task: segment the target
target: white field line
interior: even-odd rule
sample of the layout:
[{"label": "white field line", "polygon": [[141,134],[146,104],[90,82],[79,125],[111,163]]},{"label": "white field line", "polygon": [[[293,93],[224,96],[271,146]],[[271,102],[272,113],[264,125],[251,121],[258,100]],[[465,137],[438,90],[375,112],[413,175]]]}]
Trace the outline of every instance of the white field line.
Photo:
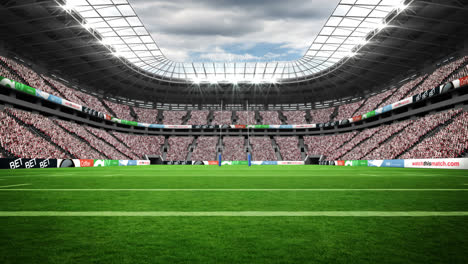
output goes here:
[{"label": "white field line", "polygon": [[201,212],[175,211],[157,211],[137,212],[115,211],[91,211],[87,212],[73,211],[0,211],[0,217],[62,217],[431,217],[435,216],[444,217],[468,216],[468,211],[454,211],[450,212],[432,211],[223,211]]},{"label": "white field line", "polygon": [[[419,177],[423,178],[428,177],[437,177],[460,178],[468,178],[468,176],[458,176],[436,175],[425,175],[403,174],[398,174],[374,175],[361,175],[357,176],[353,175],[309,175],[257,175],[193,175],[139,175],[139,173],[128,173],[130,174],[118,175],[119,176],[134,177],[142,177],[163,178],[190,177],[206,177],[227,178],[225,177],[233,178],[231,177],[240,178],[254,178],[258,177],[267,178],[304,178],[327,177],[348,177],[350,178],[359,177]],[[110,177],[107,175],[99,175],[90,176],[86,174],[59,174],[55,175],[47,174],[25,175],[9,176],[4,176],[3,179],[12,178],[39,177],[83,177],[89,178]],[[116,177],[117,175],[111,174]]]},{"label": "white field line", "polygon": [[0,188],[7,188],[12,187],[25,186],[32,185],[30,184],[14,184],[16,185],[12,185],[0,186]]},{"label": "white field line", "polygon": [[60,192],[122,192],[120,191],[135,192],[354,192],[359,192],[363,191],[372,192],[467,192],[468,189],[325,189],[321,188],[301,189],[85,189],[87,188],[79,189],[58,188],[56,189],[0,189],[0,191],[14,191],[47,192],[51,192],[55,191]]}]

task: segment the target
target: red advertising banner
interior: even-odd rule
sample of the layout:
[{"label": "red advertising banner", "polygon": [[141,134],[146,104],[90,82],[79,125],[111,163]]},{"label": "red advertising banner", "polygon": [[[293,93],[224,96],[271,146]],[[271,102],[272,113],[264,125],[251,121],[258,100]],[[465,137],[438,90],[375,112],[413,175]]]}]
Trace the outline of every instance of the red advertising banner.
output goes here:
[{"label": "red advertising banner", "polygon": [[464,77],[459,79],[460,83],[460,87],[467,85],[468,85],[468,76]]},{"label": "red advertising banner", "polygon": [[341,161],[337,161],[337,166],[345,166],[345,161],[343,160],[339,160]]},{"label": "red advertising banner", "polygon": [[207,165],[218,165],[218,161],[207,161]]},{"label": "red advertising banner", "polygon": [[80,167],[94,167],[94,160],[90,159],[80,159]]},{"label": "red advertising banner", "polygon": [[362,119],[362,115],[358,116],[352,118],[353,120],[353,122],[361,121]]},{"label": "red advertising banner", "polygon": [[246,127],[246,125],[235,125],[234,127],[237,129],[245,129]]}]

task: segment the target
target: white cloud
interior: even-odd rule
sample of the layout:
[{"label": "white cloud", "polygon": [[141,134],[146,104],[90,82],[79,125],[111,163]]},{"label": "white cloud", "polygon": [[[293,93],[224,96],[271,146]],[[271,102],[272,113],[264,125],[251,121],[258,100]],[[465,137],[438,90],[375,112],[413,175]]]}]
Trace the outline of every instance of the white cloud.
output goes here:
[{"label": "white cloud", "polygon": [[[337,4],[338,0],[312,0],[308,1],[298,0],[202,0],[196,2],[188,0],[129,0],[133,7],[165,55],[170,59],[177,61],[189,61],[197,59],[203,59],[216,61],[227,60],[243,60],[272,59],[279,58],[288,54],[304,54],[325,22]],[[253,55],[246,51],[261,43],[266,43],[280,46],[287,50],[282,54],[276,54],[265,51],[263,56]],[[236,48],[236,55],[227,46]]]}]

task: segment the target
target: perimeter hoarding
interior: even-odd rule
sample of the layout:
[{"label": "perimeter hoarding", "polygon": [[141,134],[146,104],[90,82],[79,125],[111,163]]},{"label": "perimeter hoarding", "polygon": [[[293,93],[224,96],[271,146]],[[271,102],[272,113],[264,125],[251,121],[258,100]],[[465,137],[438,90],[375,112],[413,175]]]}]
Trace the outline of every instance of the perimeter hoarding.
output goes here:
[{"label": "perimeter hoarding", "polygon": [[468,159],[464,158],[460,159],[413,159],[405,160],[404,163],[405,168],[420,168],[443,169],[468,169]]}]

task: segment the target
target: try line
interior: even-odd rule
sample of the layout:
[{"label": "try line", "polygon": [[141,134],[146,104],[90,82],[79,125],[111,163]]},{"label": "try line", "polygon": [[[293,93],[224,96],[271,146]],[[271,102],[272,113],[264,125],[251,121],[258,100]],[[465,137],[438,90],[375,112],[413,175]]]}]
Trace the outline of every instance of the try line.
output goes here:
[{"label": "try line", "polygon": [[201,212],[175,211],[158,211],[136,212],[114,211],[91,211],[87,212],[71,211],[0,211],[0,217],[435,217],[445,217],[468,216],[468,211],[454,211],[450,212],[430,211],[342,211],[223,211]]},{"label": "try line", "polygon": [[[468,189],[404,189],[388,188],[384,189],[380,188],[358,189],[331,189],[327,188],[289,189],[224,189],[220,188],[192,189],[85,189],[87,188],[79,189],[73,188],[75,189],[62,188],[52,189],[48,188],[44,189],[15,189],[10,188],[6,189],[0,189],[0,192],[9,191],[43,192],[51,192],[55,191],[60,192],[122,192],[120,191],[129,192],[338,192],[359,191],[382,192],[414,192],[418,191],[429,192],[463,192],[468,191]],[[8,185],[3,187],[9,187]]]}]

